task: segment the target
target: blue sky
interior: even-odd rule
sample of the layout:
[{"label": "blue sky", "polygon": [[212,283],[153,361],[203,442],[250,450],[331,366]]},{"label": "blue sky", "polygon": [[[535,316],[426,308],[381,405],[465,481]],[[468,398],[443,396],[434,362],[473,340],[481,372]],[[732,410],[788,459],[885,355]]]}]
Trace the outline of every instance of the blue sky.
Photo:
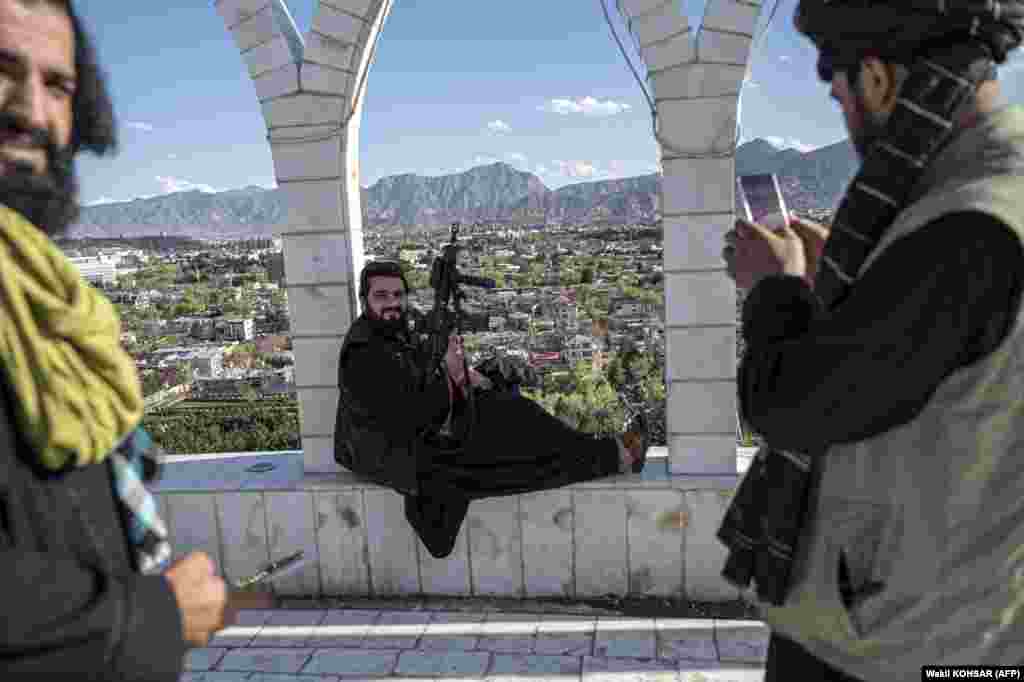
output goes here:
[{"label": "blue sky", "polygon": [[[500,160],[536,174],[552,189],[571,183],[651,173],[657,166],[647,103],[612,38],[597,0],[394,0],[369,77],[361,129],[361,185],[368,186],[381,177],[398,173],[445,174]],[[105,160],[83,155],[79,162],[83,203],[121,201],[191,189],[217,191],[250,185],[275,187],[272,161],[254,89],[243,62],[211,0],[177,0],[173,3],[116,3],[109,0],[78,0],[79,11],[96,39],[100,57],[109,75],[123,143],[119,155]],[[756,44],[750,79],[742,94],[741,125],[743,140],[763,137],[780,146],[810,149],[846,138],[839,111],[814,73],[815,50],[791,28],[795,0],[782,0],[770,28]],[[1007,101],[1024,103],[1024,60],[1018,59],[1001,76]],[[300,29],[307,30],[312,21],[313,0],[286,0]],[[618,30],[637,69],[643,68],[614,8],[614,0],[607,0]],[[695,26],[699,24],[705,2],[679,3]],[[772,2],[767,0],[757,31],[760,37]]]}]

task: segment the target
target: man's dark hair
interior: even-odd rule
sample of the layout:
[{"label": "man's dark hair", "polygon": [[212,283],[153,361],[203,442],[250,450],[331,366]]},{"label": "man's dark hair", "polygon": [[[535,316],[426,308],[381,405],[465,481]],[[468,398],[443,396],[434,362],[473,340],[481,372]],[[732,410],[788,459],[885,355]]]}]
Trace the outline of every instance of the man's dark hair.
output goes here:
[{"label": "man's dark hair", "polygon": [[18,0],[24,6],[33,7],[43,4],[62,10],[68,15],[73,31],[77,85],[72,99],[73,115],[70,149],[73,155],[83,150],[88,150],[99,156],[117,151],[117,132],[112,100],[107,85],[106,76],[99,64],[93,42],[74,9],[72,0]]},{"label": "man's dark hair", "polygon": [[370,287],[370,279],[377,276],[398,277],[401,279],[405,292],[409,294],[409,286],[400,264],[396,261],[382,260],[368,262],[364,267],[360,277],[359,297],[364,300],[368,295]]},{"label": "man's dark hair", "polygon": [[[821,80],[829,82],[835,70],[846,71],[855,85],[862,58],[870,55],[892,64],[911,66],[922,57],[934,58],[965,44],[979,45],[995,65],[1004,63],[1009,52],[1019,47],[1024,39],[1024,0],[1001,0],[997,2],[962,2],[932,3],[907,0],[880,3],[873,0],[799,0],[794,16],[794,28],[814,42],[819,52],[818,73]],[[995,80],[997,75],[993,65],[982,80]]]}]

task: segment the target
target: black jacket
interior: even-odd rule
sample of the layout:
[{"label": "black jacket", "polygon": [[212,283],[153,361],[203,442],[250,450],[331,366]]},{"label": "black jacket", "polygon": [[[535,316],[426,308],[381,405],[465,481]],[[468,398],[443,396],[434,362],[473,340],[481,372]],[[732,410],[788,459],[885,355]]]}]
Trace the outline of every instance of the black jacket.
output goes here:
[{"label": "black jacket", "polygon": [[389,332],[362,315],[354,321],[343,342],[339,360],[339,397],[335,435],[335,459],[346,468],[405,494],[416,494],[418,490],[416,455],[426,433],[443,423],[449,411],[450,399],[447,378],[437,371],[424,378],[422,348],[405,335]]},{"label": "black jacket", "polygon": [[186,647],[181,616],[170,584],[161,576],[145,576],[135,572],[125,529],[114,495],[109,461],[56,474],[42,470],[15,427],[11,408],[14,397],[0,371],[0,600],[3,604],[0,619],[0,680],[7,682],[18,680],[88,680],[176,682],[182,672]]}]

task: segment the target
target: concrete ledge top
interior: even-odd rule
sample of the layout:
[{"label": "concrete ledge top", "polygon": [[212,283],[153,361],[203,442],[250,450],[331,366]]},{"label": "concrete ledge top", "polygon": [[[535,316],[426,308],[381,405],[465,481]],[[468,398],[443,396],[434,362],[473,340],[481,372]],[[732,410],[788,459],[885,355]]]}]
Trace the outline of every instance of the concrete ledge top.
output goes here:
[{"label": "concrete ledge top", "polygon": [[[161,458],[161,476],[148,487],[154,492],[305,491],[384,487],[341,468],[335,473],[305,473],[302,450],[240,453],[225,453],[165,456]],[[667,447],[652,447],[643,473],[620,475],[568,486],[572,488],[659,489],[694,490],[733,490],[750,461],[750,448],[738,448],[736,474],[669,474]]]}]

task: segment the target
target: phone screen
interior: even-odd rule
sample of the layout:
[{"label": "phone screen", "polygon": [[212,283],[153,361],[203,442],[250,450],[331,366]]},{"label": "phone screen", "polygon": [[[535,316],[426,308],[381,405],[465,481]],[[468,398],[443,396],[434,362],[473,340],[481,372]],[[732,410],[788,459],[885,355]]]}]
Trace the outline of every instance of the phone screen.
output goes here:
[{"label": "phone screen", "polygon": [[739,175],[738,182],[738,190],[746,217],[750,221],[770,227],[778,227],[788,221],[788,215],[776,176],[772,174]]}]

